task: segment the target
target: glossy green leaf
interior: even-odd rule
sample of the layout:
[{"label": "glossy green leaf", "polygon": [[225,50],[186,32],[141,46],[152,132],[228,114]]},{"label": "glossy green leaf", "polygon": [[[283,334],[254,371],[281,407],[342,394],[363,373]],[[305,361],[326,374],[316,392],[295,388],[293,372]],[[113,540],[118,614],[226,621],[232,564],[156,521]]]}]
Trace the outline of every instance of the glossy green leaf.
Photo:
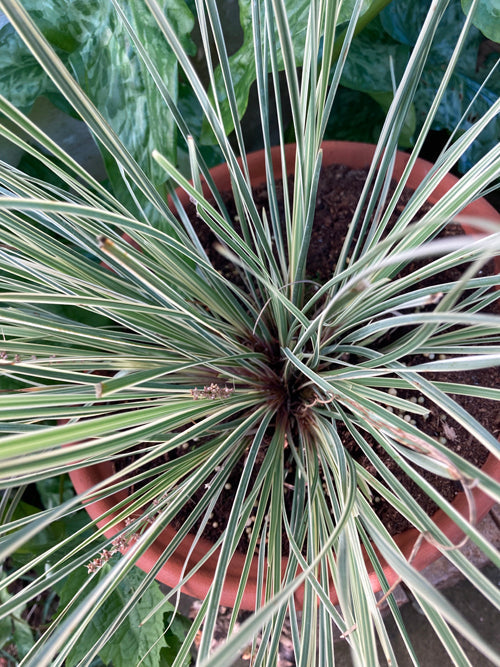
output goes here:
[{"label": "glossy green leaf", "polygon": [[391,62],[394,69],[395,81],[399,82],[410,57],[410,49],[408,45],[393,38],[384,32],[380,19],[376,17],[354,40],[342,73],[341,82],[344,86],[356,90],[370,93],[381,92],[393,92],[393,83],[391,77]]},{"label": "glossy green leaf", "polygon": [[324,138],[330,140],[336,139],[341,140],[362,141],[368,143],[376,142],[383,124],[385,116],[380,106],[369,94],[342,86],[339,90],[329,118]]}]

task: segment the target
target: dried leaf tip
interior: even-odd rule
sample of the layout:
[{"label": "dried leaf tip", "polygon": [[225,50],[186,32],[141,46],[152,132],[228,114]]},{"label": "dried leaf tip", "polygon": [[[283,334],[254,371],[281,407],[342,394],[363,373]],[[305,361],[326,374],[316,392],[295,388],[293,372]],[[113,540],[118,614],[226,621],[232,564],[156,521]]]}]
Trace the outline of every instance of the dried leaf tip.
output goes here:
[{"label": "dried leaf tip", "polygon": [[98,243],[100,248],[102,248],[106,246],[112,246],[114,245],[113,241],[104,235],[99,235],[97,238]]}]

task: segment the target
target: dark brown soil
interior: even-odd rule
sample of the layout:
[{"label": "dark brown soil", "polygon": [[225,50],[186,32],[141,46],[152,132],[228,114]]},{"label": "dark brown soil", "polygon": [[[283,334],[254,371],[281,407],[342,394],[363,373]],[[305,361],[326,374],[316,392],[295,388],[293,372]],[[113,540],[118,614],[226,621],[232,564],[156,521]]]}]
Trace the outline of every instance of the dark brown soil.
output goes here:
[{"label": "dark brown soil", "polygon": [[[318,196],[316,214],[308,258],[308,275],[320,284],[330,278],[366,178],[366,170],[351,170],[343,166],[335,165],[323,170]],[[458,453],[476,466],[481,466],[487,458],[487,451],[463,427],[436,409],[430,401],[421,398],[419,402],[431,411],[429,417],[411,415],[420,430],[436,439],[445,438],[447,447]],[[496,402],[457,395],[451,396],[496,437],[500,431],[500,420]],[[203,536],[213,541],[225,526],[232,508],[233,495],[241,476],[243,461],[235,469],[229,481],[231,488],[223,491],[214,513],[216,520],[209,522]],[[481,371],[425,374],[427,379],[460,384],[469,384],[496,387],[500,386],[500,370],[496,368]],[[432,516],[437,507],[417,485],[405,476],[398,466],[369,434],[364,434],[367,440],[389,469],[405,486],[417,502]],[[410,527],[408,521],[383,499],[374,496],[372,501],[374,509],[392,535],[399,533]],[[211,259],[219,270],[234,279],[236,274],[234,268],[224,261],[214,247],[215,239],[206,227],[201,228],[193,207],[191,219]],[[347,450],[361,465],[375,475],[374,468],[363,454],[343,424],[337,423],[339,433]],[[434,485],[446,499],[451,500],[461,489],[461,483],[441,478],[420,469],[421,474]],[[181,526],[204,493],[203,488],[192,497],[191,505],[184,508],[186,514],[176,517],[177,526]],[[267,192],[264,185],[253,190],[258,211],[267,206]],[[440,274],[438,282],[455,281],[461,274],[461,267]],[[393,217],[393,223],[411,195],[411,191],[405,191]],[[418,400],[419,396],[416,392],[398,390],[398,396],[408,400]],[[228,195],[225,200],[230,215],[235,218],[237,214]],[[424,263],[414,262],[397,275],[406,274]],[[248,546],[248,539],[244,533],[238,549],[245,552]],[[491,263],[482,269],[482,275],[491,275],[495,270]],[[429,360],[422,357],[406,360],[409,366]],[[462,234],[461,227],[447,228],[446,234]],[[283,542],[285,554],[287,549],[285,535]],[[185,454],[185,448],[173,456]],[[293,481],[293,474],[286,480]],[[196,443],[190,443],[189,447],[195,447]]]}]

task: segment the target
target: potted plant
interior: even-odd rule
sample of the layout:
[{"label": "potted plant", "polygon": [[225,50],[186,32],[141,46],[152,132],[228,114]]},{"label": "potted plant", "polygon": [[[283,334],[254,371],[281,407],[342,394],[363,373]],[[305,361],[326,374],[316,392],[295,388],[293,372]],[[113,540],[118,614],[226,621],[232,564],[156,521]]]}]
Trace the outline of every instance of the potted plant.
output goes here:
[{"label": "potted plant", "polygon": [[[14,515],[17,498],[5,500],[8,514],[2,553],[7,556],[82,503],[92,508],[91,534],[87,525],[5,576],[4,587],[44,561],[45,572],[0,606],[3,614],[87,565],[90,574],[25,660],[25,664],[63,664],[122,580],[153,549],[148,572],[131,597],[96,634],[80,660],[87,665],[100,653],[182,543],[187,546],[175,580],[187,589],[205,562],[212,562],[203,604],[173,663],[182,665],[202,624],[199,664],[230,664],[238,650],[262,634],[254,659],[272,665],[285,615],[290,614],[298,662],[333,664],[332,626],[340,628],[357,664],[377,664],[377,639],[387,660],[395,659],[375,592],[381,589],[412,653],[391,592],[400,579],[409,586],[455,663],[465,657],[449,626],[458,630],[494,661],[494,652],[418,572],[424,552],[442,553],[495,603],[499,595],[457,549],[457,534],[473,539],[491,558],[498,558],[475,527],[485,497],[498,498],[498,440],[450,394],[498,401],[498,389],[432,376],[498,366],[498,317],[489,311],[499,277],[479,272],[498,251],[497,216],[479,199],[499,175],[498,145],[491,148],[460,181],[443,178],[499,110],[497,100],[430,167],[416,159],[453,71],[452,59],[410,156],[397,153],[397,145],[444,3],[434,2],[393,100],[374,155],[357,163],[357,145],[348,147],[353,166],[371,165],[339,255],[327,278],[318,282],[307,263],[320,175],[329,147],[321,143],[343,64],[360,19],[361,3],[339,17],[334,6],[309,4],[299,79],[287,7],[280,1],[255,6],[251,21],[264,146],[265,213],[250,188],[254,157],[245,153],[231,71],[215,5],[207,1],[197,19],[207,45],[211,24],[238,151],[232,149],[217,98],[206,93],[166,12],[152,0],[146,15],[184,73],[225,160],[234,212],[220,195],[217,170],[211,174],[170,89],[163,82],[157,41],[142,47],[138,8],[128,11],[111,3],[148,82],[166,105],[184,140],[190,173],[184,175],[160,147],[152,154],[156,164],[186,195],[172,189],[170,205],[157,180],[158,167],[141,167],[78,85],[18,1],[3,0],[4,11],[59,90],[89,126],[106,154],[113,192],[96,182],[4,99],[0,108],[20,132],[3,127],[2,133],[25,148],[64,183],[55,183],[2,166],[1,233],[2,239],[4,367],[19,387],[0,397],[9,430],[0,447],[2,487],[9,489],[41,479],[102,464],[107,472],[91,484],[76,482],[78,494],[33,518]],[[455,426],[448,424],[448,440],[426,432],[413,417],[425,419],[431,404],[480,443],[490,455],[486,466],[475,465],[450,446]],[[217,654],[210,653],[219,603],[228,595],[237,615],[251,576],[256,578],[252,615]],[[279,147],[271,148],[268,111],[271,84],[281,107],[278,77],[283,68],[297,147],[285,146],[284,128],[279,125]],[[380,497],[414,526],[410,545],[400,548],[374,510]],[[393,463],[437,504],[447,524],[444,528],[424,512],[395,474]],[[231,499],[225,526],[201,561],[190,559],[208,526],[217,529],[223,493]],[[436,490],[422,471],[453,480],[463,488],[460,510]],[[294,173],[289,199],[278,202],[275,166]],[[435,238],[455,220],[471,225],[473,235]],[[200,237],[208,227],[226,264],[221,269]],[[240,562],[234,594],[226,591],[232,559]],[[346,21],[338,61],[335,21]],[[398,198],[407,183],[415,190],[399,209]],[[161,663],[152,638],[142,652]],[[22,129],[54,157],[23,141]],[[454,280],[439,278],[449,268],[459,270]],[[395,195],[388,194],[390,177],[396,177]],[[245,553],[235,553],[245,534]],[[333,162],[341,152],[339,144],[333,146]],[[166,527],[177,518],[176,531]]]},{"label": "potted plant", "polygon": [[[350,142],[324,142],[322,146],[323,154],[323,166],[339,163],[353,169],[368,167],[372,159],[375,147],[370,145]],[[170,586],[175,586],[180,580],[188,557],[193,547],[193,536],[188,536],[157,575],[157,579]],[[99,465],[73,470],[70,475],[77,492],[82,493],[111,476],[115,470],[106,462]],[[217,565],[217,551],[184,586],[184,591],[202,599],[208,594]],[[226,575],[220,603],[227,606],[233,606],[237,597],[238,585],[245,559],[242,554],[235,553],[231,562],[231,567]],[[176,534],[175,528],[169,527],[160,536],[153,547],[138,561],[138,565],[148,572]],[[265,155],[262,150],[247,156],[252,188],[266,183]],[[469,206],[463,215],[473,218],[500,222],[500,215],[482,198]],[[252,610],[257,594],[257,556],[255,556],[251,568],[251,574],[243,592],[241,608]],[[413,561],[413,565],[421,569],[429,564],[440,555],[440,551],[428,541],[423,543]],[[432,165],[419,157],[408,179],[408,186],[416,188],[432,169]],[[230,174],[225,163],[210,171],[219,192],[229,192],[231,185]],[[441,531],[447,522],[447,537],[457,544],[464,536],[458,525],[447,521],[445,512],[433,516],[433,520],[441,524]],[[98,519],[105,513],[109,513],[116,504],[114,497],[109,497],[90,505],[86,508],[93,519]],[[410,554],[418,537],[418,532],[413,528],[397,535],[396,542],[406,556]],[[486,494],[475,493],[476,522],[480,520],[492,506],[493,500]],[[437,203],[441,196],[459,181],[448,173],[427,201]],[[396,180],[400,177],[410,157],[402,152],[397,152],[393,176]],[[285,148],[285,158],[288,174],[293,173],[296,146],[288,143]],[[212,545],[201,539],[193,555],[193,561],[197,562],[209,551]],[[467,514],[468,504],[465,494],[461,493],[454,501],[454,507],[463,513]],[[498,478],[497,460],[493,455],[485,467],[494,478]],[[385,574],[391,583],[399,579],[390,567],[386,567]],[[370,570],[375,590],[380,590],[380,582],[374,572]],[[178,194],[184,205],[189,205],[189,196],[181,190]],[[279,161],[279,148],[271,148],[272,161]],[[121,530],[119,525],[110,529],[109,535],[113,536]],[[282,175],[280,171],[274,171],[274,179],[279,182]],[[339,602],[333,589],[330,596],[335,603]],[[283,557],[283,570],[285,570],[287,557]],[[474,233],[474,229],[468,225],[469,233]],[[101,525],[107,525],[106,519]]]}]

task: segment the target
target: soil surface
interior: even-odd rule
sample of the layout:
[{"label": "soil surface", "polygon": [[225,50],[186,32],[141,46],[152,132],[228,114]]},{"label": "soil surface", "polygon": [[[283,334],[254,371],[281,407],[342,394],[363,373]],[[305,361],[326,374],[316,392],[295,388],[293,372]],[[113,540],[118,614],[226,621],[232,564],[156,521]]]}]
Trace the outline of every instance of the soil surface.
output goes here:
[{"label": "soil surface", "polygon": [[[330,278],[366,179],[367,170],[353,170],[341,165],[333,165],[323,169],[308,259],[308,275],[315,281],[322,283]],[[476,466],[481,466],[487,458],[487,450],[470,435],[466,429],[439,410],[426,398],[413,391],[398,390],[397,396],[417,403],[431,410],[427,417],[414,414],[401,417],[412,420],[421,431],[439,440],[451,450],[458,453]],[[241,460],[241,466],[236,466],[215,508],[214,515],[205,529],[204,537],[214,542],[227,522],[243,465]],[[462,406],[497,438],[500,431],[500,419],[497,402],[452,394],[452,398]],[[500,386],[500,370],[496,368],[465,372],[425,374],[428,380],[495,387]],[[389,469],[405,486],[414,498],[431,517],[437,507],[415,482],[409,479],[368,433],[364,436]],[[206,226],[202,226],[191,206],[190,217],[210,258],[218,269],[236,281],[236,270],[224,260],[214,246],[216,240]],[[372,500],[372,506],[391,534],[397,534],[411,526],[391,505],[375,495]],[[375,470],[342,423],[338,422],[337,427],[345,447],[359,464],[375,475]],[[462,489],[460,482],[444,479],[419,468],[420,473],[449,501]],[[176,520],[177,526],[181,526],[204,493],[204,489],[200,489]],[[263,185],[256,188],[253,192],[258,211],[267,207],[267,188]],[[460,276],[465,267],[458,267],[440,274],[435,283],[454,281]],[[392,225],[412,194],[407,189],[402,195],[392,219]],[[237,215],[229,195],[224,196],[226,206],[237,227]],[[397,275],[404,275],[426,262],[411,262]],[[248,536],[244,533],[238,549],[245,553],[248,547]],[[408,366],[430,360],[424,357],[412,357],[407,360]],[[445,234],[464,234],[457,225],[447,227]],[[495,271],[491,263],[482,268],[481,275],[491,275]],[[167,455],[171,458],[185,454],[185,448]],[[293,463],[289,461],[289,476],[286,481],[293,480]],[[121,467],[129,463],[130,457],[116,463]],[[284,534],[283,551],[287,553],[287,540]],[[499,312],[498,301],[489,309]],[[189,443],[189,448],[196,447],[197,443]],[[278,190],[282,192],[282,186],[278,183]],[[389,337],[383,344],[390,343]],[[403,335],[400,329],[397,336]]]}]

